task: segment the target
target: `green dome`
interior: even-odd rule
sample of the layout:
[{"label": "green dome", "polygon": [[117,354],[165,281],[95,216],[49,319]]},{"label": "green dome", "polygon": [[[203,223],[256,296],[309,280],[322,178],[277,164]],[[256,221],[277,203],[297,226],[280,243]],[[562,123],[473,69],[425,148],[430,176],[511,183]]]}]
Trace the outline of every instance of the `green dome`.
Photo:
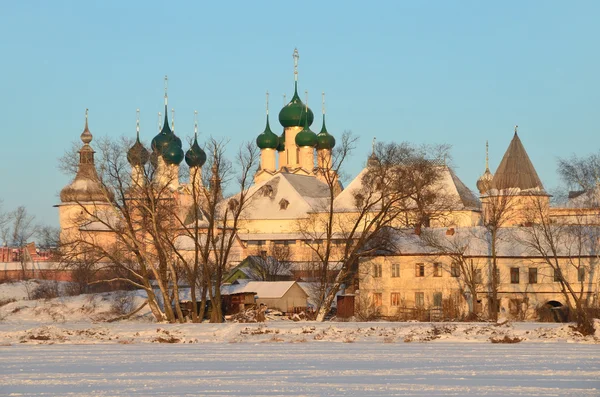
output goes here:
[{"label": "green dome", "polygon": [[280,152],[286,151],[285,150],[285,129],[279,137],[279,142],[277,147],[277,151]]},{"label": "green dome", "polygon": [[267,117],[267,121],[266,126],[264,132],[259,135],[256,140],[257,146],[261,149],[276,149],[279,143],[279,139],[276,134],[271,131],[269,123],[268,114]]},{"label": "green dome", "polygon": [[148,151],[141,143],[138,136],[134,144],[127,153],[127,159],[129,163],[133,166],[142,166],[148,162],[150,155]]},{"label": "green dome", "polygon": [[300,147],[307,147],[305,146],[314,147],[317,143],[317,135],[306,126],[305,126],[303,130],[296,135],[295,140],[296,145]]},{"label": "green dome", "polygon": [[[164,151],[173,139],[176,138],[169,126],[167,110],[165,106],[165,117],[162,129],[160,133],[154,137],[151,143],[151,147],[153,151],[158,152],[160,155]],[[179,139],[179,145],[181,148],[181,142]]]},{"label": "green dome", "polygon": [[312,125],[314,118],[314,114],[301,100],[297,92],[297,83],[296,81],[294,95],[289,103],[283,107],[279,114],[279,121],[283,127],[304,126],[305,124]]},{"label": "green dome", "polygon": [[317,150],[322,149],[328,149],[330,150],[334,148],[336,142],[334,137],[328,133],[325,124],[325,115],[323,115],[323,123],[322,128],[320,132],[317,136],[317,142],[316,146]]},{"label": "green dome", "polygon": [[185,160],[187,164],[190,168],[193,167],[202,167],[206,161],[207,157],[205,152],[201,149],[197,142],[197,138],[195,137],[193,144],[190,148],[185,155]]},{"label": "green dome", "polygon": [[184,153],[180,145],[178,145],[176,141],[172,140],[162,152],[163,159],[167,164],[176,165],[180,164],[184,157]]}]

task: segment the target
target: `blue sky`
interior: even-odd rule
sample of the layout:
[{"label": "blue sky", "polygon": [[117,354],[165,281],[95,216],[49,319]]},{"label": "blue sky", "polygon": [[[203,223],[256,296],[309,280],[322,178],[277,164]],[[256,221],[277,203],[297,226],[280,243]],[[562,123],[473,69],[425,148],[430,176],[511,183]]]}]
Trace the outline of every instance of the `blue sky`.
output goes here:
[{"label": "blue sky", "polygon": [[335,135],[349,129],[362,139],[346,172],[353,176],[359,172],[370,149],[371,139],[451,144],[456,172],[471,189],[484,168],[485,140],[490,142],[490,163],[493,173],[512,137],[514,124],[519,124],[519,134],[547,189],[558,185],[555,159],[576,153],[582,155],[598,151],[600,102],[599,1],[516,1],[405,1],[273,2],[25,1],[4,3],[0,17],[1,87],[0,194],[6,211],[23,204],[43,223],[58,225],[57,194],[70,178],[57,171],[57,160],[83,130],[85,108],[90,108],[90,129],[95,136],[135,136],[136,107],[141,109],[141,136],[148,143],[157,131],[157,113],[163,109],[163,75],[169,74],[169,106],[176,109],[176,133],[183,137],[193,135],[193,111],[199,110],[200,141],[206,136],[229,137],[232,152],[243,140],[254,140],[264,127],[264,93],[270,91],[272,112],[276,114],[283,104],[283,94],[293,94],[293,49],[299,47],[299,90],[309,90],[309,105],[319,115],[321,90],[327,93],[328,130]]}]

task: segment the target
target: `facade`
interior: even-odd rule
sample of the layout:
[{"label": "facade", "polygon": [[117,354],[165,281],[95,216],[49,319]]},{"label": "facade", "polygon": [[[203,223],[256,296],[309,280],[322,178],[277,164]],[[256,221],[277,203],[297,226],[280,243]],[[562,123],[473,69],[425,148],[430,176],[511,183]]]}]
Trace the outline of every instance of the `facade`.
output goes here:
[{"label": "facade", "polygon": [[[499,229],[519,235],[519,228],[527,228],[532,222],[531,209],[534,203],[543,219],[571,224],[599,224],[598,206],[590,205],[589,192],[574,194],[568,205],[560,208],[553,207],[515,129],[515,134],[495,174],[491,173],[486,160],[485,172],[477,182],[479,196],[472,192],[446,164],[436,164],[440,176],[433,188],[445,201],[436,217],[407,234],[405,228],[413,224],[410,202],[404,220],[390,226],[394,229],[405,229],[394,237],[401,248],[368,256],[359,262],[354,285],[347,293],[357,292],[356,305],[375,306],[380,314],[392,317],[401,309],[418,309],[443,306],[450,299],[462,307],[483,309],[491,304],[488,287],[490,276],[485,270],[490,260],[489,247],[477,243],[483,240],[500,208],[504,208],[504,219],[496,219]],[[316,116],[298,94],[298,52],[294,51],[294,95],[277,116],[283,132],[279,135],[272,131],[267,98],[266,127],[257,137],[256,144],[260,151],[260,165],[254,175],[254,184],[245,193],[248,200],[236,228],[229,231],[236,238],[228,261],[232,269],[250,255],[265,256],[276,250],[286,252],[284,260],[295,263],[295,274],[309,275],[316,255],[307,243],[318,244],[320,230],[307,234],[306,225],[318,225],[320,217],[325,216],[332,199],[337,228],[333,232],[333,262],[339,256],[335,246],[345,243],[344,222],[355,214],[368,170],[378,162],[374,152],[366,162],[365,168],[344,188],[332,167],[332,153],[337,142],[326,128],[324,100],[319,134],[311,130]],[[239,193],[223,199],[215,163],[208,171],[203,169],[208,157],[197,141],[197,127],[192,145],[184,152],[182,141],[175,133],[174,123],[168,119],[168,96],[165,88],[164,120],[148,151],[141,142],[138,122],[136,141],[127,154],[133,186],[145,183],[143,176],[150,163],[154,172],[152,182],[165,189],[185,220],[183,227],[198,225],[202,235],[209,227],[201,212],[194,212],[191,207],[194,186],[219,193],[222,206],[235,205]],[[100,186],[86,110],[85,128],[81,136],[83,144],[79,152],[79,170],[73,181],[61,191],[58,207],[62,238],[67,239],[74,233],[84,232],[88,238],[113,243],[114,238],[106,226],[116,222],[111,206],[114,197]],[[533,308],[542,305],[566,305],[565,299],[548,268],[541,264],[541,258],[524,249],[517,255],[509,251],[516,245],[509,242],[507,248],[498,248],[499,287],[497,304],[500,310],[520,316],[531,315]],[[453,272],[453,253],[428,248],[421,236],[421,226],[430,233],[470,241],[471,252],[462,254],[463,259],[480,264],[479,289],[476,298]],[[598,272],[589,270],[582,293],[589,297],[589,304],[597,304]],[[576,257],[587,262],[589,269],[596,269],[596,255],[592,251],[577,255],[563,255],[560,260],[571,261]],[[176,242],[181,250],[192,252],[196,242],[188,234]],[[181,166],[189,168],[189,180],[179,180]],[[85,222],[89,214],[94,214],[97,221]],[[330,180],[335,181],[332,193]]]}]

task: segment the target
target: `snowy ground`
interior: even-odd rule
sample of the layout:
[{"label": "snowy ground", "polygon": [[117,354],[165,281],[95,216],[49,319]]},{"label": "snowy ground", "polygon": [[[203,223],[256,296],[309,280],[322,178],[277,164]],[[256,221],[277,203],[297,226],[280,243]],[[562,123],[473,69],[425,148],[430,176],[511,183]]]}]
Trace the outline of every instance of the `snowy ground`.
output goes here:
[{"label": "snowy ground", "polygon": [[[114,307],[115,296],[108,294],[85,295],[44,300],[26,300],[27,294],[18,294],[18,285],[2,284],[0,288],[0,332],[0,396],[197,396],[502,396],[600,396],[600,321],[596,321],[596,335],[583,337],[566,324],[530,323],[441,323],[339,322],[319,323],[281,319],[263,324],[156,324],[146,313],[126,321],[107,323],[106,318],[115,318]],[[136,306],[145,298],[134,292],[133,302]],[[517,343],[491,343],[495,341],[508,341]]]},{"label": "snowy ground", "polygon": [[598,345],[569,344],[565,343],[504,345],[453,343],[408,344],[328,343],[284,344],[279,343],[239,344],[220,344],[162,345],[25,345],[0,347],[3,364],[0,368],[0,395],[53,396],[187,396],[468,396],[600,396],[600,361]]}]

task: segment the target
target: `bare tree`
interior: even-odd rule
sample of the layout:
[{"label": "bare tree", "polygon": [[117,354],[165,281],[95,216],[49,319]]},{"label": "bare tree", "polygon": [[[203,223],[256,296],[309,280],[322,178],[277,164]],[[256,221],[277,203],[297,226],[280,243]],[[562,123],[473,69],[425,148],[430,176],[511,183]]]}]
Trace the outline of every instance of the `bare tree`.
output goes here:
[{"label": "bare tree", "polygon": [[[177,321],[173,307],[179,316],[181,312],[177,298],[177,273],[174,267],[174,255],[164,240],[172,237],[171,213],[175,204],[173,193],[169,186],[171,180],[155,183],[155,167],[147,165],[140,170],[142,174],[140,178],[132,178],[132,171],[125,155],[132,142],[125,140],[116,141],[104,139],[95,145],[100,156],[96,164],[99,172],[88,170],[85,176],[93,189],[89,190],[90,198],[69,194],[69,203],[78,209],[70,220],[74,226],[61,232],[60,256],[63,262],[73,267],[93,261],[96,265],[96,273],[101,278],[93,282],[123,282],[144,290],[147,294],[149,307],[158,321]],[[64,158],[71,158],[72,154],[68,151]],[[155,284],[158,288],[158,296],[155,292]]]},{"label": "bare tree", "polygon": [[478,302],[480,293],[485,292],[482,275],[487,265],[487,261],[484,262],[477,258],[473,258],[468,251],[473,242],[478,237],[470,233],[458,234],[451,228],[448,234],[442,230],[436,229],[424,229],[421,234],[421,238],[424,243],[435,250],[441,256],[445,256],[451,259],[450,267],[446,269],[450,275],[456,279],[460,291],[463,296],[468,292],[469,313],[468,318],[473,319],[477,318],[479,311],[479,307]]},{"label": "bare tree", "polygon": [[289,275],[292,264],[292,258],[290,246],[276,243],[271,246],[264,254],[259,252],[252,258],[252,262],[249,268],[252,278],[261,281],[277,281],[287,277]]},{"label": "bare tree", "polygon": [[499,298],[498,294],[501,281],[498,263],[498,248],[500,243],[506,236],[506,230],[504,227],[509,225],[518,214],[519,206],[519,197],[514,189],[506,189],[500,190],[494,189],[490,189],[483,198],[483,225],[488,232],[482,236],[489,248],[488,255],[490,259],[488,265],[488,293],[490,298],[488,301],[488,313],[491,319],[498,320]]},{"label": "bare tree", "polygon": [[547,204],[541,197],[532,200],[528,208],[529,226],[522,230],[525,237],[520,240],[535,254],[541,257],[544,262],[554,273],[554,279],[559,282],[561,291],[570,310],[575,316],[578,330],[585,335],[590,335],[594,333],[594,324],[587,310],[592,290],[597,284],[599,263],[598,254],[600,247],[600,230],[598,226],[581,223],[561,223],[551,219],[548,213]]},{"label": "bare tree", "polygon": [[[424,192],[432,186],[438,179],[435,169],[439,170],[440,159],[424,157],[432,153],[406,144],[377,144],[366,171],[362,177],[361,187],[355,191],[349,192],[353,197],[346,197],[347,202],[341,207],[336,204],[335,200],[339,187],[338,177],[342,168],[355,146],[357,140],[347,131],[342,137],[340,144],[333,152],[331,158],[325,158],[318,162],[324,166],[316,171],[328,187],[329,196],[322,207],[314,209],[315,213],[307,219],[300,220],[298,226],[319,270],[317,305],[317,321],[322,321],[330,310],[336,295],[342,286],[351,282],[358,268],[358,259],[382,249],[391,249],[390,228],[406,225],[407,218],[420,227],[426,218],[425,204],[421,212],[411,200],[417,196],[417,190]],[[421,175],[423,179],[419,179],[419,184],[415,183],[415,174]],[[332,272],[336,277],[330,282]],[[406,217],[407,212],[411,212],[412,216]],[[426,202],[432,198],[427,196]]]},{"label": "bare tree", "polygon": [[[174,216],[178,225],[180,236],[184,236],[192,242],[193,255],[189,255],[178,249],[176,243],[172,245],[190,280],[194,280],[192,284],[192,321],[200,321],[204,313],[205,301],[210,299],[211,309],[211,322],[223,322],[223,316],[221,302],[221,287],[223,278],[229,267],[232,251],[237,241],[237,233],[244,211],[248,205],[249,191],[252,181],[251,177],[257,165],[258,155],[256,147],[250,143],[244,144],[237,153],[236,162],[232,163],[225,157],[226,141],[210,138],[205,147],[209,154],[206,168],[210,168],[211,172],[202,174],[202,184],[194,174],[198,170],[192,170],[190,176],[191,201],[190,206],[191,214],[195,221],[191,223],[186,222],[183,216]],[[231,197],[223,199],[223,193],[230,185],[234,185],[238,193]],[[200,286],[200,317],[196,315],[197,286]],[[203,223],[198,222],[201,218],[205,219]]]}]

